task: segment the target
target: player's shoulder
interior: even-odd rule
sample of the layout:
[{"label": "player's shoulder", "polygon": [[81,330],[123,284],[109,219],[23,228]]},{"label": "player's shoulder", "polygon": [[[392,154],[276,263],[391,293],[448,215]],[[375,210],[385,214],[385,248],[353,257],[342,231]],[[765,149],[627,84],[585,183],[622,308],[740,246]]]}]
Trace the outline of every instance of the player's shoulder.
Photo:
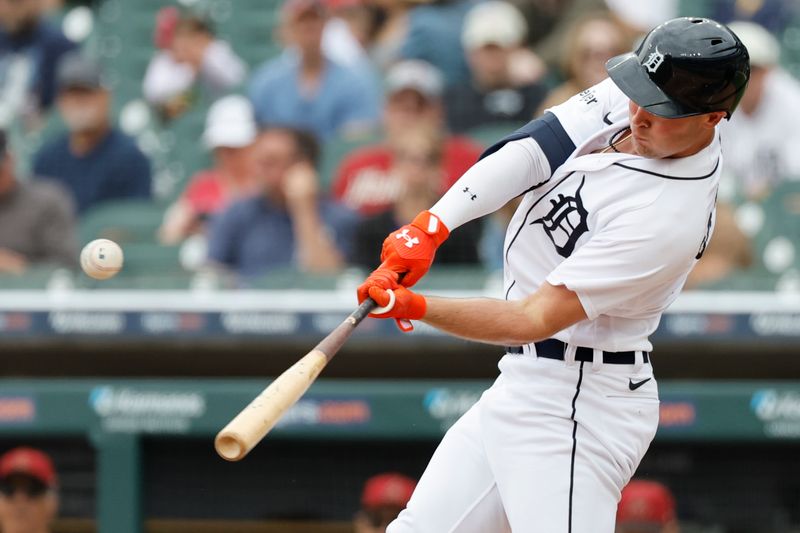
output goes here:
[{"label": "player's shoulder", "polygon": [[589,176],[594,182],[587,193],[592,195],[594,204],[601,207],[607,216],[625,215],[629,219],[636,220],[636,225],[662,235],[672,234],[679,239],[683,232],[677,224],[680,220],[693,228],[688,231],[693,234],[698,224],[704,223],[714,204],[720,176],[720,159],[717,151],[709,149],[707,153],[697,154],[693,157],[670,160],[666,159],[651,159],[636,157],[620,158]]},{"label": "player's shoulder", "polygon": [[609,77],[601,82],[576,94],[563,103],[552,107],[546,110],[554,115],[564,130],[576,146],[580,145],[599,131],[605,128],[625,121],[628,116],[628,99]]},{"label": "player's shoulder", "polygon": [[552,112],[561,120],[565,120],[577,115],[582,116],[587,115],[603,117],[609,112],[609,116],[605,121],[608,126],[616,121],[611,120],[612,114],[622,108],[627,111],[628,98],[610,78],[606,78],[598,84],[583,90],[574,95],[561,104],[552,107],[547,110]]}]

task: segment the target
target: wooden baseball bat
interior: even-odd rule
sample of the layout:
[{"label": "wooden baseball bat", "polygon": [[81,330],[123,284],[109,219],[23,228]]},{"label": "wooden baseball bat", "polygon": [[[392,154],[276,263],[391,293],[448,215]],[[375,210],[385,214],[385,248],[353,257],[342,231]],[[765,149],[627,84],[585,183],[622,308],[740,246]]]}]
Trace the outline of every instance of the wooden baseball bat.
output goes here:
[{"label": "wooden baseball bat", "polygon": [[222,458],[231,461],[238,461],[245,457],[267,434],[290,407],[294,405],[316,379],[325,366],[336,354],[358,325],[377,305],[372,298],[368,298],[312,350],[279,376],[216,435],[215,442],[215,449]]}]

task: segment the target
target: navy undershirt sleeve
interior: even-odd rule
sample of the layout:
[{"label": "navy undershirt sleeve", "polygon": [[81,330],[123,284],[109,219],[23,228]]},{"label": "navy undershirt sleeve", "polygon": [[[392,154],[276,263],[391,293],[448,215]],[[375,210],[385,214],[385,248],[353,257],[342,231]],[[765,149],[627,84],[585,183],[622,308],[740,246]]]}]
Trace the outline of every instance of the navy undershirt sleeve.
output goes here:
[{"label": "navy undershirt sleeve", "polygon": [[574,144],[556,116],[552,113],[546,112],[542,117],[535,119],[513,133],[505,137],[491,146],[481,155],[481,159],[497,151],[508,142],[529,137],[533,138],[539,145],[546,157],[550,166],[551,174],[564,163],[576,148]]}]

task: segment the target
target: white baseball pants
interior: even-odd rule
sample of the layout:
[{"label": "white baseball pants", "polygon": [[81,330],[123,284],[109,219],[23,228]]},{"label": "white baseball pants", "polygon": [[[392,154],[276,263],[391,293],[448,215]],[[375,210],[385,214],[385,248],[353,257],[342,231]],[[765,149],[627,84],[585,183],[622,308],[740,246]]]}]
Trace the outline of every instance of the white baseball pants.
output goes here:
[{"label": "white baseball pants", "polygon": [[508,353],[500,362],[501,375],[474,406],[450,428],[434,454],[407,507],[387,529],[389,533],[613,533],[619,493],[633,475],[657,430],[659,405],[657,385],[650,364],[616,365],[593,362],[567,362]]}]

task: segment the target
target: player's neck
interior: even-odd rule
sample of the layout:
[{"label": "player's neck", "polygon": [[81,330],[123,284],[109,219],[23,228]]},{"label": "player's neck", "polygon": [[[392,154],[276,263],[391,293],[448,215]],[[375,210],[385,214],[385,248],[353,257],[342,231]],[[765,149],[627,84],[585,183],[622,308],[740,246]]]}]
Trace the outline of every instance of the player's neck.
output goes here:
[{"label": "player's neck", "polygon": [[687,157],[697,154],[712,143],[716,133],[716,129],[711,129],[705,132],[696,143],[694,143],[689,147],[675,154],[665,157],[671,159]]}]

